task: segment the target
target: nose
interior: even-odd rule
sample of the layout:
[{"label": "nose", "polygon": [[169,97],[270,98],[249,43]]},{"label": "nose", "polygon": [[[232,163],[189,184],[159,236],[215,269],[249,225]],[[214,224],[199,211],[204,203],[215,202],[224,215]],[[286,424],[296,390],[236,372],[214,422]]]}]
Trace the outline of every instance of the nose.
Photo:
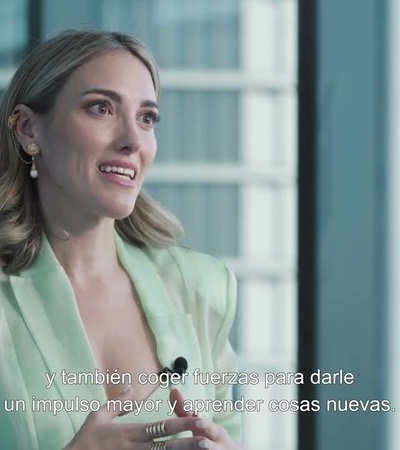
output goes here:
[{"label": "nose", "polygon": [[131,116],[127,117],[121,118],[120,123],[118,128],[117,139],[117,150],[122,151],[128,153],[133,153],[139,151],[143,146],[143,134],[135,118]]}]

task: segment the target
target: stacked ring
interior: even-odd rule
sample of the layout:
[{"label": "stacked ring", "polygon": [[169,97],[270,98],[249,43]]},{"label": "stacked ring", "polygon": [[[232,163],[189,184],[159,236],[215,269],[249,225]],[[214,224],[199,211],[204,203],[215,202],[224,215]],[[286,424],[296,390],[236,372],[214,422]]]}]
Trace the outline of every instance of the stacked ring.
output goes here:
[{"label": "stacked ring", "polygon": [[[157,421],[159,422],[148,423],[145,428],[145,430],[147,437],[151,440],[162,437],[166,437],[165,426],[165,421]],[[161,447],[160,450],[164,450]]]},{"label": "stacked ring", "polygon": [[150,450],[167,450],[167,441],[160,441],[156,442],[153,442],[150,448]]}]

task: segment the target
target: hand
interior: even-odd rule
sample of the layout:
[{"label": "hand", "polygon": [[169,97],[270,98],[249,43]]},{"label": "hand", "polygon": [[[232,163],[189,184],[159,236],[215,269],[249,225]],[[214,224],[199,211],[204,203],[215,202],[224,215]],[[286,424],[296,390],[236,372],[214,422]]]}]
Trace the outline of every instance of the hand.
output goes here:
[{"label": "hand", "polygon": [[186,411],[183,409],[184,399],[182,395],[178,389],[173,389],[170,394],[170,401],[172,405],[176,400],[176,404],[174,412],[179,417],[196,418],[195,427],[193,430],[193,436],[201,436],[207,438],[199,445],[203,445],[203,448],[213,450],[241,450],[241,446],[237,442],[233,440],[225,429],[211,421],[211,420],[198,417],[195,413]]},{"label": "hand", "polygon": [[[151,450],[152,441],[148,436],[146,432],[146,423],[128,424],[115,424],[111,421],[124,413],[119,410],[107,410],[105,403],[98,411],[94,411],[89,414],[82,426],[71,442],[63,450]],[[185,431],[193,431],[195,427],[196,418],[192,417],[185,418],[175,418],[165,420],[165,426],[166,436],[170,436]],[[193,437],[171,440],[168,444],[168,449],[172,450],[199,450],[199,441],[205,439]],[[118,397],[122,402],[132,397],[132,387],[129,387],[125,392]]]}]

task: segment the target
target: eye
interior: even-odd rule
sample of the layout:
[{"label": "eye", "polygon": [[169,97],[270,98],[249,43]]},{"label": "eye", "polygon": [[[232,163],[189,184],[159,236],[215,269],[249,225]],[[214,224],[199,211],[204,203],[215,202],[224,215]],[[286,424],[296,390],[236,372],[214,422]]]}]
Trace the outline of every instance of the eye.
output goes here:
[{"label": "eye", "polygon": [[92,112],[99,115],[106,115],[111,112],[111,107],[108,101],[99,101],[98,102],[92,103],[89,105],[88,109]]},{"label": "eye", "polygon": [[141,116],[141,120],[143,124],[150,128],[156,126],[154,125],[160,121],[160,117],[157,113],[153,112],[146,112]]}]

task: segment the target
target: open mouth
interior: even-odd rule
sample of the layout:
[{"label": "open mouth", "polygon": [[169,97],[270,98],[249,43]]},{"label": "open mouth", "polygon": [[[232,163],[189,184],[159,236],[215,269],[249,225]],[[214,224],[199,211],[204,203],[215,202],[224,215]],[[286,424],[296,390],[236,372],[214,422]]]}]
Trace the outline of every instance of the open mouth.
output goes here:
[{"label": "open mouth", "polygon": [[136,172],[132,169],[113,166],[109,166],[101,165],[100,167],[99,165],[99,170],[104,173],[112,173],[124,179],[128,180],[132,180],[136,177]]}]

